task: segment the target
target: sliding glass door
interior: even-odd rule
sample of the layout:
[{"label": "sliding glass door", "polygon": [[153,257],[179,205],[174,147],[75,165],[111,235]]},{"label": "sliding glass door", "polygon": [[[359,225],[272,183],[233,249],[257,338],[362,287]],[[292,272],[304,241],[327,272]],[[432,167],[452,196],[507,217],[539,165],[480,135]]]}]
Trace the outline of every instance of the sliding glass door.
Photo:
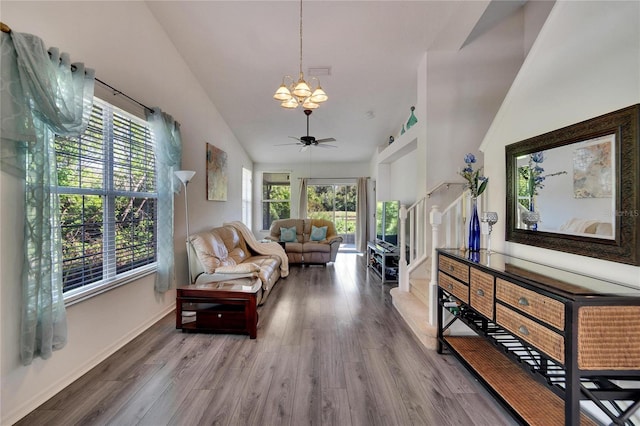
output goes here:
[{"label": "sliding glass door", "polygon": [[343,244],[349,244],[351,245],[355,243],[356,222],[356,195],[357,189],[355,185],[337,184],[330,184],[328,185],[309,185],[307,189],[308,213],[308,218],[321,218],[333,221],[336,227],[337,233],[343,237]]}]

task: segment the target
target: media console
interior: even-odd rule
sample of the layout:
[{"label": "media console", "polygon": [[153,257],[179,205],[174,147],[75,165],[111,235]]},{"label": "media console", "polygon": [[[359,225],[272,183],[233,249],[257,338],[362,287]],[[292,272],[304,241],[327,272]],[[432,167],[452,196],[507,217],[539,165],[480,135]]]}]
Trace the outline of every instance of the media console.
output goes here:
[{"label": "media console", "polygon": [[386,282],[398,282],[398,265],[400,254],[399,248],[395,245],[379,240],[377,241],[369,241],[367,245],[367,252],[368,266],[380,276],[383,284]]},{"label": "media console", "polygon": [[[456,356],[518,420],[526,424],[555,425],[636,424],[629,419],[640,411],[640,289],[563,270],[494,252],[490,255],[484,252],[470,254],[456,249],[438,249],[438,353],[449,352]],[[454,336],[450,326],[460,320],[477,334]],[[581,400],[593,408],[581,411]],[[592,414],[598,411],[600,418]]]}]

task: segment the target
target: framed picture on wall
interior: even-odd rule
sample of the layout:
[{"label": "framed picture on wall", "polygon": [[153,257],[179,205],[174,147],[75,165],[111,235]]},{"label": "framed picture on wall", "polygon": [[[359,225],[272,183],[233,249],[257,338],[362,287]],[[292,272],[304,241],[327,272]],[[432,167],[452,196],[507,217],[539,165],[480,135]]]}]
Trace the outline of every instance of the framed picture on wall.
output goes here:
[{"label": "framed picture on wall", "polygon": [[207,143],[206,146],[206,184],[207,200],[214,201],[227,201],[227,196],[228,175],[227,170],[227,154],[222,150],[217,148],[211,144]]}]

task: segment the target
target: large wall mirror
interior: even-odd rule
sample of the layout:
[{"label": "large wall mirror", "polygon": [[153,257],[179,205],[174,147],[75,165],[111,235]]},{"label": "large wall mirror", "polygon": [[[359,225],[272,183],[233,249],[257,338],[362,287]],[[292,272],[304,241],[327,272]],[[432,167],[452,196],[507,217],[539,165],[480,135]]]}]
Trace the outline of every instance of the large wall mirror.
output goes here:
[{"label": "large wall mirror", "polygon": [[514,242],[640,266],[640,104],[506,146],[507,197],[506,214],[506,240]]}]

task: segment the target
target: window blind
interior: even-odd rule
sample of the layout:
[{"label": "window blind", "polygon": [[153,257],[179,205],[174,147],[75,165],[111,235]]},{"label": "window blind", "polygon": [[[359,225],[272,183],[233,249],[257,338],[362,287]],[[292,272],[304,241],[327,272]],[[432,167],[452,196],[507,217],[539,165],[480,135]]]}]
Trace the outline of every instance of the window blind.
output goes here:
[{"label": "window blind", "polygon": [[89,126],[83,135],[77,138],[56,137],[56,154],[58,169],[58,192],[60,199],[63,263],[63,289],[64,293],[106,286],[115,281],[123,274],[156,262],[156,202],[157,198],[155,164],[152,135],[145,121],[95,97]]}]

